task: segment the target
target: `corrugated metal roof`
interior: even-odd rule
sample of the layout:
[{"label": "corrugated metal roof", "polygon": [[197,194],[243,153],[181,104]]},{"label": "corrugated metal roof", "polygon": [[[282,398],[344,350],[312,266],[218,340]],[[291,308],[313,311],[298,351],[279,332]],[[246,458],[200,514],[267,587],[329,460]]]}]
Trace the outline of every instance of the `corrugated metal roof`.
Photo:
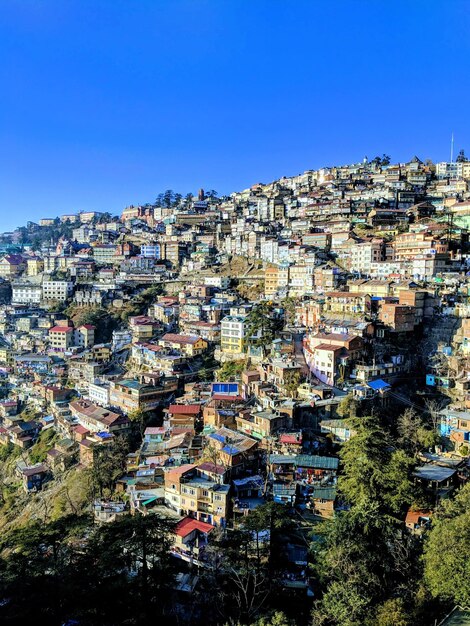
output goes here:
[{"label": "corrugated metal roof", "polygon": [[317,469],[338,469],[339,459],[335,457],[327,457],[315,455],[278,455],[274,454],[269,456],[269,460],[271,464],[292,464],[297,467],[305,467]]}]

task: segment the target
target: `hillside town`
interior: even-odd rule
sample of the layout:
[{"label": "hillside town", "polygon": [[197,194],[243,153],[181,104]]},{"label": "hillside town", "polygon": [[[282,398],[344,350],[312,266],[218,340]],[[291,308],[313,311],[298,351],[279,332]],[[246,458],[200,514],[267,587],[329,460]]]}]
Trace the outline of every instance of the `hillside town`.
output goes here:
[{"label": "hillside town", "polygon": [[[49,576],[53,540],[40,539],[44,549],[33,551],[34,525],[56,529],[59,520],[80,519],[81,529],[57,542],[66,562],[81,562],[90,532],[98,533],[100,547],[119,572],[144,577],[138,596],[154,601],[157,581],[146,572],[163,571],[157,584],[171,600],[174,619],[162,609],[162,624],[435,624],[470,599],[468,563],[440,571],[439,551],[469,552],[460,535],[448,546],[461,501],[469,502],[470,450],[470,163],[462,149],[455,161],[434,163],[414,156],[406,163],[393,163],[387,155],[349,165],[322,168],[222,196],[213,190],[184,195],[168,189],[146,205],[125,207],[119,217],[100,210],[47,216],[0,235],[0,530],[5,536],[20,533]],[[159,533],[134,560],[130,540],[142,531]],[[62,623],[93,624],[67,607]],[[21,618],[21,602],[5,599],[5,608]],[[359,557],[341,538],[366,546]],[[126,524],[138,524],[121,547]],[[381,538],[368,536],[370,519]],[[382,555],[388,571],[379,569],[377,554]],[[37,561],[27,556],[24,573]],[[412,621],[398,621],[400,611]]]}]

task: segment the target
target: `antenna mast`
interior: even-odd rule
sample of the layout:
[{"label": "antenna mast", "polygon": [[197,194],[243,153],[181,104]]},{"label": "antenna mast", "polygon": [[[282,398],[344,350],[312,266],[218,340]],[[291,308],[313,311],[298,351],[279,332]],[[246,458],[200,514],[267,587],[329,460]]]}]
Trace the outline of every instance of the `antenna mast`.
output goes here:
[{"label": "antenna mast", "polygon": [[450,158],[450,162],[453,163],[453,159],[454,141],[454,134],[452,131],[451,140],[451,149]]}]

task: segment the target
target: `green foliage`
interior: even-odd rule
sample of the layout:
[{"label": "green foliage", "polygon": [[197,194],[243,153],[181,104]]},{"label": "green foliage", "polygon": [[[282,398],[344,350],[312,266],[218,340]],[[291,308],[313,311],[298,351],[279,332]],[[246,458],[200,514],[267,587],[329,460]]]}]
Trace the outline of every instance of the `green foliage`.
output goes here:
[{"label": "green foliage", "polygon": [[339,404],[336,410],[338,416],[342,418],[352,418],[356,417],[357,411],[359,404],[354,398],[353,394],[349,394],[343,398]]},{"label": "green foliage", "polygon": [[[283,550],[285,543],[284,533],[290,529],[292,523],[284,506],[271,502],[260,506],[251,513],[238,528],[227,533],[218,532],[212,533],[212,540],[207,552],[208,567],[204,577],[204,583],[210,591],[216,609],[222,615],[230,615],[234,621],[238,621],[243,624],[253,624],[268,602],[269,596],[277,592],[280,574],[285,564],[283,557]],[[266,538],[266,530],[270,530],[269,539]]]},{"label": "green foliage", "polygon": [[453,501],[444,502],[434,519],[432,529],[426,542],[424,553],[425,580],[433,596],[442,598],[463,606],[470,606],[470,588],[468,584],[470,577],[470,561],[467,554],[470,537],[470,484],[466,484]]},{"label": "green foliage", "polygon": [[122,312],[121,317],[124,322],[127,322],[130,317],[146,314],[150,305],[155,302],[156,298],[164,293],[164,289],[162,285],[156,284],[144,290],[133,298],[131,302],[127,305],[125,310]]},{"label": "green foliage", "polygon": [[300,384],[302,380],[302,375],[299,371],[295,371],[292,375],[287,377],[287,379],[283,386],[284,391],[289,395],[289,397],[293,398],[297,397],[297,391]]},{"label": "green foliage", "polygon": [[112,336],[112,332],[118,328],[119,324],[118,319],[107,310],[103,308],[82,309],[75,307],[69,307],[67,310],[67,314],[73,319],[76,327],[86,324],[90,324],[96,326],[95,335],[95,339],[97,343],[105,343],[110,341]]},{"label": "green foliage", "polygon": [[274,306],[273,302],[263,301],[254,306],[248,315],[246,320],[247,336],[249,342],[256,347],[265,347],[272,342],[275,337],[276,333],[281,327],[280,321],[274,316]]},{"label": "green foliage", "polygon": [[287,297],[281,301],[281,305],[284,310],[284,321],[286,326],[292,325],[295,321],[296,309],[296,300],[291,297]]},{"label": "green foliage", "polygon": [[393,450],[387,435],[374,418],[359,418],[353,421],[353,427],[356,433],[343,447],[340,454],[344,466],[344,470],[338,481],[338,489],[347,501],[355,506],[363,506],[372,503],[377,503],[383,513],[397,515],[405,509],[413,500],[413,486],[411,478],[411,473],[415,462],[400,450]]},{"label": "green foliage", "polygon": [[27,624],[32,623],[63,624],[73,619],[80,623],[94,625],[111,625],[160,622],[171,608],[171,587],[173,583],[173,570],[169,554],[171,524],[153,516],[126,517],[100,527],[94,527],[89,517],[71,515],[47,524],[34,522],[3,537],[0,546],[0,596],[9,600],[0,607],[1,623]]},{"label": "green foliage", "polygon": [[54,429],[48,429],[42,431],[39,436],[36,442],[29,451],[29,458],[32,464],[43,462],[47,459],[47,452],[54,447],[54,443],[56,439],[56,434]]},{"label": "green foliage", "polygon": [[375,619],[371,621],[370,626],[409,626],[411,622],[410,621],[409,611],[406,609],[404,601],[400,598],[394,598],[386,601],[378,607],[376,614]]},{"label": "green foliage", "polygon": [[245,361],[226,361],[222,366],[216,373],[216,377],[218,381],[223,382],[239,380],[242,372],[243,372],[246,366]]},{"label": "green foliage", "polygon": [[438,443],[439,437],[436,431],[429,428],[423,417],[418,415],[413,409],[408,409],[400,416],[397,421],[398,441],[402,447],[409,451],[412,455],[423,449],[427,449]]},{"label": "green foliage", "polygon": [[[412,586],[417,577],[416,565],[420,545],[412,535],[406,532],[403,522],[404,512],[416,495],[412,479],[414,460],[402,449],[392,447],[389,436],[375,417],[351,419],[351,425],[356,434],[344,444],[340,453],[343,466],[338,482],[340,495],[350,504],[350,509],[337,513],[334,518],[321,524],[318,530],[318,539],[312,543],[315,570],[325,592],[313,611],[314,624],[335,624],[343,626],[352,626],[394,623],[384,621],[387,607],[391,610],[392,604],[383,604],[399,591],[408,599],[412,593]],[[392,605],[397,612],[406,599],[400,596],[400,603]],[[376,620],[370,620],[375,613]]]},{"label": "green foliage", "polygon": [[294,626],[294,624],[283,612],[279,611],[275,611],[274,613],[268,616],[261,617],[254,622],[252,626]]},{"label": "green foliage", "polygon": [[346,584],[334,581],[328,588],[322,599],[321,608],[313,611],[313,623],[315,626],[333,621],[333,622],[342,626],[362,626],[364,615],[366,615],[369,602],[366,590],[361,584],[350,583]]},{"label": "green foliage", "polygon": [[5,445],[0,445],[0,463],[16,457],[21,454],[21,448],[9,442]]},{"label": "green foliage", "polygon": [[127,455],[129,451],[128,441],[124,438],[118,436],[108,444],[98,445],[93,448],[93,464],[91,476],[92,484],[95,494],[101,497],[111,495],[114,491],[116,480],[124,473],[126,466]]},{"label": "green foliage", "polygon": [[416,547],[414,538],[404,531],[402,523],[381,514],[380,505],[369,501],[366,505],[354,506],[349,510],[338,513],[333,519],[322,523],[318,530],[319,538],[311,544],[317,575],[325,587],[325,592],[321,601],[317,603],[314,612],[314,624],[330,623],[346,626],[363,624],[372,613],[377,605],[402,586],[410,586],[410,582],[415,574],[414,569]]}]

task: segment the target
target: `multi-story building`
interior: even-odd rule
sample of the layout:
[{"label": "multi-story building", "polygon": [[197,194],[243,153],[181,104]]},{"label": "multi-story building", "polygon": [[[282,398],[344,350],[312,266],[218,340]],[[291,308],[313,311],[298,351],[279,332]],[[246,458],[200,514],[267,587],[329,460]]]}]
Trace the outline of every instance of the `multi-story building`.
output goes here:
[{"label": "multi-story building", "polygon": [[141,255],[145,258],[161,259],[161,253],[160,244],[156,243],[152,244],[143,244],[141,247]]},{"label": "multi-story building", "polygon": [[110,387],[109,383],[102,383],[90,382],[88,388],[88,397],[90,401],[97,405],[105,407],[109,405],[110,397]]},{"label": "multi-story building", "polygon": [[42,288],[41,284],[24,281],[12,283],[12,304],[18,304],[39,305],[42,300]]},{"label": "multi-story building", "polygon": [[74,334],[74,342],[76,347],[90,348],[94,345],[95,341],[95,326],[88,324],[83,325],[75,329]]},{"label": "multi-story building", "polygon": [[133,343],[131,350],[131,362],[143,370],[152,371],[160,371],[165,373],[165,375],[174,375],[182,370],[185,359],[184,355],[171,353],[172,351],[154,343]]},{"label": "multi-story building", "polygon": [[15,277],[22,273],[26,269],[26,264],[22,256],[17,254],[8,254],[0,259],[0,277],[10,279]]},{"label": "multi-story building", "polygon": [[116,250],[116,246],[112,244],[98,244],[93,246],[93,256],[97,264],[103,265],[107,265],[112,264],[118,260],[121,260],[117,257]]},{"label": "multi-story building", "polygon": [[49,329],[48,333],[50,345],[53,350],[60,351],[64,351],[68,349],[73,346],[74,342],[74,330],[72,326],[55,326]]},{"label": "multi-story building", "polygon": [[172,348],[177,350],[189,357],[193,357],[203,353],[207,349],[208,345],[207,341],[198,336],[168,333],[163,335],[159,341],[160,345]]},{"label": "multi-story building", "polygon": [[128,430],[130,422],[127,417],[111,411],[110,410],[99,406],[86,399],[81,398],[68,404],[73,418],[75,418],[78,424],[90,432],[95,433],[105,432],[114,434]]},{"label": "multi-story building", "polygon": [[69,281],[59,280],[44,280],[42,284],[42,296],[44,301],[64,302],[72,295],[73,289],[73,283]]},{"label": "multi-story building", "polygon": [[414,330],[416,322],[416,310],[414,306],[409,306],[396,303],[390,303],[382,302],[379,312],[379,318],[384,324],[392,329],[396,332],[411,332]]},{"label": "multi-story building", "polygon": [[153,384],[142,383],[134,379],[126,379],[110,382],[110,405],[118,408],[126,413],[142,410],[143,411],[150,411],[156,409],[162,402],[162,398],[176,390],[177,386],[177,381],[173,379],[166,379],[162,376],[160,380],[155,380]]},{"label": "multi-story building", "polygon": [[232,477],[240,474],[249,469],[257,468],[259,458],[258,441],[239,432],[235,431],[223,426],[216,431],[208,435],[207,442],[211,457],[216,459],[215,463],[227,469]]},{"label": "multi-story building", "polygon": [[340,379],[344,379],[350,369],[358,359],[363,355],[364,343],[361,337],[353,335],[346,335],[334,333],[318,333],[313,335],[308,335],[304,343],[304,354],[310,370],[321,382],[331,385],[336,384],[336,380]]},{"label": "multi-story building", "polygon": [[371,272],[371,267],[372,263],[376,263],[385,260],[385,246],[382,240],[378,239],[375,239],[370,241],[354,244],[350,250],[350,267],[351,271],[355,271],[360,273],[369,275]]},{"label": "multi-story building", "polygon": [[230,486],[215,481],[196,465],[183,465],[165,472],[165,500],[168,506],[176,511],[181,515],[186,515],[203,522],[215,525],[224,525],[226,521],[228,512]]},{"label": "multi-story building", "polygon": [[229,315],[222,319],[221,324],[221,351],[226,354],[237,355],[241,355],[244,353],[247,321],[245,316],[235,315]]},{"label": "multi-story building", "polygon": [[371,307],[371,298],[368,294],[354,293],[340,291],[338,292],[328,292],[324,294],[324,298],[323,311],[326,313],[333,313],[353,315],[362,315],[370,313]]},{"label": "multi-story building", "polygon": [[278,412],[268,411],[257,411],[252,413],[242,414],[236,417],[236,422],[237,430],[244,434],[259,440],[270,437],[282,429],[290,428],[291,424],[291,420],[284,414]]},{"label": "multi-story building", "polygon": [[27,272],[28,276],[37,276],[44,271],[44,260],[38,257],[27,258]]},{"label": "multi-story building", "polygon": [[448,249],[447,243],[436,239],[426,233],[420,232],[407,232],[396,235],[393,245],[395,253],[395,260],[399,262],[411,260],[417,255],[428,254],[445,254]]}]

